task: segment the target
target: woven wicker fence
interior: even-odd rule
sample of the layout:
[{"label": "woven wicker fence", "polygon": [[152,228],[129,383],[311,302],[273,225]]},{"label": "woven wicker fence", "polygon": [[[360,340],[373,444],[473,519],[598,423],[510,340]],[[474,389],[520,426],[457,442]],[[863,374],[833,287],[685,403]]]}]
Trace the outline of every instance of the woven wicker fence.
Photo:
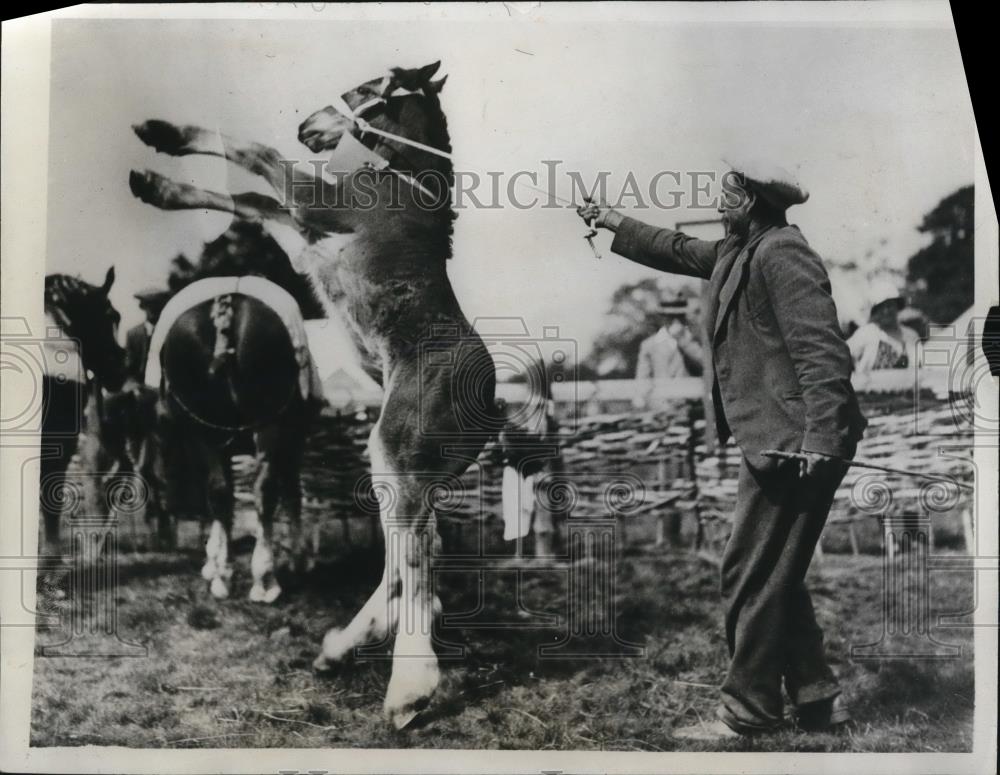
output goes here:
[{"label": "woven wicker fence", "polygon": [[[625,550],[666,545],[698,552],[710,559],[718,557],[727,537],[735,500],[740,453],[731,443],[718,450],[706,446],[700,400],[681,400],[657,412],[580,417],[562,436],[560,467],[539,476],[538,500],[563,515],[562,533],[573,520],[615,519],[617,540]],[[885,516],[921,515],[932,516],[932,540],[942,547],[962,548],[971,542],[972,493],[951,485],[851,468],[838,492],[819,552],[879,552],[883,541],[882,521]],[[306,522],[322,532],[323,545],[336,552],[379,542],[378,506],[371,493],[365,446],[373,418],[325,416],[309,441],[303,476]],[[857,459],[974,483],[972,422],[949,400],[900,392],[861,394],[862,405],[870,424],[857,452]],[[463,552],[510,553],[501,539],[501,470],[491,442],[437,509],[438,527],[447,543]],[[251,505],[253,460],[236,458],[237,495],[247,508]]]}]

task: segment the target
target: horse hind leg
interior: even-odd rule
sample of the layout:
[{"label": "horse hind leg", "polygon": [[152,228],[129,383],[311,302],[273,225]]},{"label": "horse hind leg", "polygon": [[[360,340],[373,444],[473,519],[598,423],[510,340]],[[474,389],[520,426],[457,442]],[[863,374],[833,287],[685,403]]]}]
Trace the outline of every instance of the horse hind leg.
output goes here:
[{"label": "horse hind leg", "polygon": [[397,568],[390,563],[390,545],[387,526],[395,520],[396,482],[388,472],[379,437],[379,427],[377,423],[369,438],[369,448],[372,471],[372,486],[379,503],[380,515],[386,547],[384,571],[380,583],[348,625],[343,628],[332,627],[325,635],[320,653],[314,662],[314,670],[325,672],[347,659],[358,647],[372,642],[385,640],[395,628],[398,617],[400,581]]},{"label": "horse hind leg", "polygon": [[397,629],[393,651],[392,672],[384,703],[384,713],[398,730],[407,726],[428,703],[440,680],[440,670],[433,644],[432,630],[434,618],[441,611],[441,605],[433,590],[431,562],[436,536],[433,513],[428,511],[424,490],[425,483],[404,475],[400,477],[399,502],[396,518],[386,531],[388,563],[398,577]]},{"label": "horse hind leg", "polygon": [[219,453],[210,470],[207,491],[208,510],[212,521],[206,545],[206,562],[202,569],[202,575],[210,584],[211,595],[218,599],[226,599],[229,594],[229,581],[232,575],[229,547],[233,518],[233,496],[231,475],[227,471],[228,466],[223,454]]},{"label": "horse hind leg", "polygon": [[292,423],[286,433],[281,473],[280,493],[280,503],[288,519],[293,568],[296,573],[310,572],[314,569],[318,555],[318,538],[314,535],[312,540],[307,540],[302,526],[302,495],[301,472],[306,432],[305,424]]},{"label": "horse hind leg", "polygon": [[255,489],[258,523],[254,549],[251,560],[251,567],[253,582],[248,598],[253,602],[273,603],[279,596],[282,590],[275,576],[275,564],[272,546],[274,517],[279,499],[281,482],[277,464],[269,450],[258,452],[259,469]]}]

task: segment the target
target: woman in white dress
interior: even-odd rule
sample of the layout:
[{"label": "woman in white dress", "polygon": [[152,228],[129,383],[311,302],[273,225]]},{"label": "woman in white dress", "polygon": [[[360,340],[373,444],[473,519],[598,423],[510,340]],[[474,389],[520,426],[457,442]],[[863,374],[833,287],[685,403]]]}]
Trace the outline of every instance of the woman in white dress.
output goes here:
[{"label": "woman in white dress", "polygon": [[896,288],[876,288],[870,316],[870,322],[860,327],[847,342],[858,374],[867,374],[875,370],[913,368],[916,360],[916,344],[919,339],[917,331],[899,323],[899,314],[906,304]]}]

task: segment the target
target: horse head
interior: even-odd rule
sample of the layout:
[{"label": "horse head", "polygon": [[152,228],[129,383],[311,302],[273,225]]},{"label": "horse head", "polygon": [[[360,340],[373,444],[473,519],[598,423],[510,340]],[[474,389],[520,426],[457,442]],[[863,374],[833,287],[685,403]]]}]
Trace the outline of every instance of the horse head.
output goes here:
[{"label": "horse head", "polygon": [[117,332],[121,316],[109,301],[108,293],[115,279],[114,267],[110,267],[106,274],[104,282],[101,286],[92,285],[79,278],[63,274],[48,275],[45,279],[45,308],[57,322],[65,335],[77,341],[84,367],[92,373],[102,387],[112,391],[120,389],[125,379],[125,351],[117,342]]},{"label": "horse head", "polygon": [[345,134],[350,134],[370,149],[386,158],[393,168],[414,174],[433,169],[450,173],[450,162],[440,157],[365,130],[370,127],[429,146],[446,153],[451,149],[445,118],[437,98],[448,76],[432,81],[441,63],[437,62],[418,68],[392,68],[388,75],[368,81],[343,94],[339,106],[328,106],[313,113],[299,127],[298,139],[315,153],[335,149]]}]

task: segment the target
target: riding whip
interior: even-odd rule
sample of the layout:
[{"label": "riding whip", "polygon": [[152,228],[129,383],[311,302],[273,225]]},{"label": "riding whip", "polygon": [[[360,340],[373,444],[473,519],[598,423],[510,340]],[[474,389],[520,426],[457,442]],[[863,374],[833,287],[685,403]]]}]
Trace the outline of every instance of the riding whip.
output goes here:
[{"label": "riding whip", "polygon": [[[929,480],[941,482],[974,491],[974,486],[942,476],[890,467],[864,461],[854,460],[843,460],[844,466],[874,470],[906,476],[922,478]],[[768,458],[804,461],[809,457],[803,453],[792,453],[775,450],[763,450],[760,454]]]},{"label": "riding whip", "polygon": [[[595,224],[595,219],[590,219],[587,224],[589,230],[584,236],[596,258],[601,259],[602,257],[595,245],[593,239],[598,233]],[[591,204],[593,200],[589,197],[584,197],[584,201]]]}]

